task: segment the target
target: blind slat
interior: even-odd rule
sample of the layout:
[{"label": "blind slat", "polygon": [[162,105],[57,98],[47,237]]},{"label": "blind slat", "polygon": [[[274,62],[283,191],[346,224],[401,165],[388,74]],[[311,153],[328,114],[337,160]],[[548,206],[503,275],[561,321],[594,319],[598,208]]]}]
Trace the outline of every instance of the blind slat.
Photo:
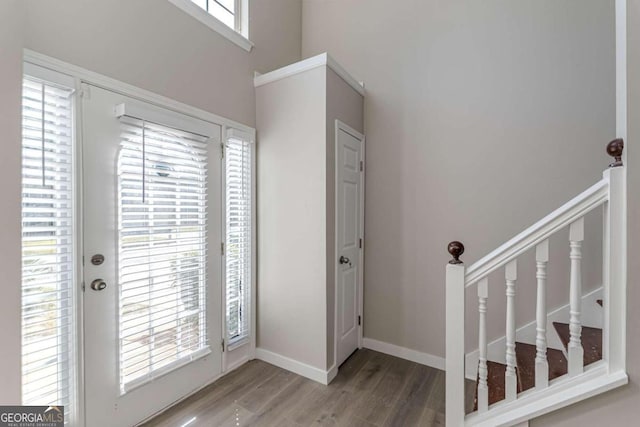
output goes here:
[{"label": "blind slat", "polygon": [[161,370],[208,347],[205,325],[205,305],[207,173],[207,139],[198,135],[124,116],[121,120],[121,147],[118,162],[118,201],[119,207],[118,230],[119,330],[120,387],[122,394],[152,379]]},{"label": "blind slat", "polygon": [[75,339],[74,260],[72,239],[73,233],[73,164],[72,89],[55,86],[26,76],[23,81],[22,169],[22,400],[24,405],[64,405],[67,422],[71,417],[74,391],[75,353]]},{"label": "blind slat", "polygon": [[227,335],[231,343],[247,338],[250,334],[251,280],[251,270],[252,230],[251,217],[252,213],[251,154],[251,145],[248,141],[244,141],[236,138],[228,138],[226,145],[225,157],[226,161],[226,309]]}]

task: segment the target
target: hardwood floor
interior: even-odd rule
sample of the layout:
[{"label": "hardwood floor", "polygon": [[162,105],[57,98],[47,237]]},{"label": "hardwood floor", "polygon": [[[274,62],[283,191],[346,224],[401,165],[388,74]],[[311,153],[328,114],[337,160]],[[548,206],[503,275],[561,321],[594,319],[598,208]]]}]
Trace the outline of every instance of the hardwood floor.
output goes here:
[{"label": "hardwood floor", "polygon": [[250,362],[146,423],[144,427],[176,427],[275,426],[279,427],[326,426],[368,427],[375,426],[444,426],[444,394],[445,372],[362,348],[354,353],[341,367],[337,376],[329,386],[325,386],[261,361],[255,360]]}]

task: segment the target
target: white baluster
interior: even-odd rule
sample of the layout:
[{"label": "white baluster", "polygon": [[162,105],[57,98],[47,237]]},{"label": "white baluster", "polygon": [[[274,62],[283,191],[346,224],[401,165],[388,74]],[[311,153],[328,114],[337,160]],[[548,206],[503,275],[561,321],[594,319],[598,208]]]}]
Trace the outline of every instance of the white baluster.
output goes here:
[{"label": "white baluster", "polygon": [[446,384],[445,391],[445,406],[447,426],[458,427],[464,426],[465,412],[465,331],[465,266],[458,258],[464,251],[464,246],[458,242],[451,242],[448,247],[449,253],[455,258],[446,266],[446,343],[445,380]]},{"label": "white baluster", "polygon": [[535,371],[535,387],[540,389],[548,387],[548,370],[547,351],[546,328],[547,322],[546,299],[547,265],[549,258],[549,241],[545,240],[536,246],[536,267],[537,289],[536,328],[536,348]]},{"label": "white baluster", "polygon": [[478,411],[481,413],[487,411],[488,407],[488,389],[487,378],[488,374],[487,361],[487,344],[486,321],[488,290],[488,278],[480,280],[478,284],[479,316],[479,347],[478,386],[477,394],[478,398]]},{"label": "white baluster", "polygon": [[568,348],[568,366],[569,376],[573,376],[583,372],[583,348],[581,342],[581,321],[580,317],[581,313],[582,281],[581,272],[582,244],[584,237],[584,218],[581,218],[570,225],[570,256],[571,262],[570,285],[570,340]]},{"label": "white baluster", "polygon": [[517,277],[517,261],[513,260],[507,264],[505,270],[507,303],[506,322],[506,360],[507,366],[505,374],[505,400],[508,402],[516,399],[517,391],[516,364],[515,341],[516,330],[515,315],[515,284]]}]

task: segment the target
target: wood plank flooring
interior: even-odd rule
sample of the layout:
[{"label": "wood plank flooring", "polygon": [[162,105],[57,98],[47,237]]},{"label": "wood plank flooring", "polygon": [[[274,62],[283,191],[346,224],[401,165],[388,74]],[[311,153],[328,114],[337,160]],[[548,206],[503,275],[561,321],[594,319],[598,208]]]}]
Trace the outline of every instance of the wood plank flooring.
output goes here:
[{"label": "wood plank flooring", "polygon": [[[329,386],[325,386],[261,361],[255,360],[250,362],[146,423],[143,427],[183,427],[272,426],[277,427],[328,426],[369,427],[374,426],[444,426],[444,397],[445,375],[442,371],[366,349],[355,352],[341,367],[337,376]],[[472,406],[474,386],[471,381],[468,403]]]}]

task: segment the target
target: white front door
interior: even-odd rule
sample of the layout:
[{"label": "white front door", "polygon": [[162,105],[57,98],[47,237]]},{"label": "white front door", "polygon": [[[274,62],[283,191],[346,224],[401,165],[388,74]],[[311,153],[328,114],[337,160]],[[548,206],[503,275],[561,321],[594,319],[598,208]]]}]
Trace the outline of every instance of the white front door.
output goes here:
[{"label": "white front door", "polygon": [[362,270],[363,203],[363,149],[364,137],[349,127],[337,121],[336,126],[336,259],[337,282],[336,291],[336,301],[337,367],[341,364],[359,347]]},{"label": "white front door", "polygon": [[82,120],[84,266],[85,382],[86,425],[92,427],[129,427],[138,423],[215,379],[221,373],[221,254],[214,249],[221,243],[221,171],[219,126],[141,102],[113,92],[85,85],[83,89]]}]

